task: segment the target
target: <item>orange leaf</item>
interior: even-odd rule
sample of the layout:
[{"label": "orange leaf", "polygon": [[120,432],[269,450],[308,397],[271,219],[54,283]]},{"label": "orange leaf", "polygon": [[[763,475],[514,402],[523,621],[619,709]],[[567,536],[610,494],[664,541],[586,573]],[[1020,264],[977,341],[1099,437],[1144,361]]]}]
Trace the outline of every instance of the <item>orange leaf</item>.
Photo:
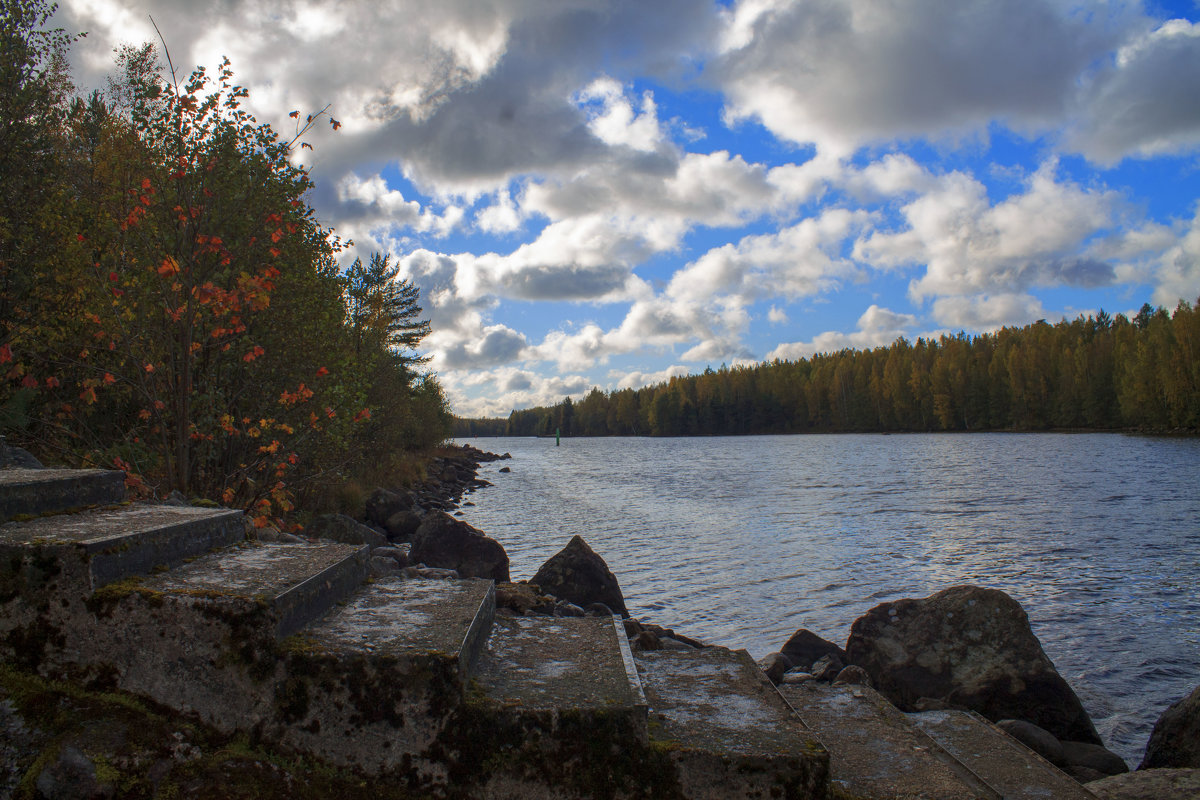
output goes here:
[{"label": "orange leaf", "polygon": [[110,385],[116,382],[116,378],[110,373],[106,372],[104,376],[103,381],[105,385]]},{"label": "orange leaf", "polygon": [[56,388],[61,385],[56,376],[50,376],[45,379],[46,386],[50,388]]},{"label": "orange leaf", "polygon": [[318,369],[316,373],[316,377],[322,377],[329,374],[328,368],[322,366]]},{"label": "orange leaf", "polygon": [[144,178],[141,185],[142,189],[147,189],[151,188],[151,182],[149,178]]}]

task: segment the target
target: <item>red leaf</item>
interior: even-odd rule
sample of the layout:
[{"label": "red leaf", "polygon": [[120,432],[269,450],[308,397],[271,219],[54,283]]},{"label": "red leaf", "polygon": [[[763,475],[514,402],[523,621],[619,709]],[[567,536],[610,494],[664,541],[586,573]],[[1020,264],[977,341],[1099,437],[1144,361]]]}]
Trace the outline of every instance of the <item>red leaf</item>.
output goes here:
[{"label": "red leaf", "polygon": [[21,386],[25,388],[36,388],[38,384],[37,379],[30,375],[27,375],[22,379]]},{"label": "red leaf", "polygon": [[13,357],[10,345],[7,343],[0,345],[0,363],[6,363],[12,360]]},{"label": "red leaf", "polygon": [[323,366],[318,369],[316,373],[316,377],[322,377],[330,373],[326,367]]},{"label": "red leaf", "polygon": [[114,271],[110,271],[109,275],[109,279],[111,282],[115,282],[119,280],[118,273]]}]

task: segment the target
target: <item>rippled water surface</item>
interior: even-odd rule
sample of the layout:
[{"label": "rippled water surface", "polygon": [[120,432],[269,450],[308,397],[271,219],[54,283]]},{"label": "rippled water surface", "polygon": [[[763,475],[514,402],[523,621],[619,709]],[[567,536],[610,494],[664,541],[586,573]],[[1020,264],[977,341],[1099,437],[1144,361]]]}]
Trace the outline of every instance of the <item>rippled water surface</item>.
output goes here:
[{"label": "rippled water surface", "polygon": [[503,543],[511,558],[514,579],[526,578],[578,533],[601,555],[617,575],[631,614],[725,646],[747,648],[756,658],[778,649],[797,628],[805,627],[844,645],[852,620],[882,601],[927,595],[955,584],[970,583],[1002,589],[1022,603],[1047,654],[1081,697],[1107,744],[1136,766],[1158,713],[1200,684],[1200,440],[1096,434],[948,434],[940,435],[850,435],[658,439],[550,439],[472,439],[485,450],[512,453],[513,460],[484,465],[480,475],[496,484],[474,494],[465,519]]}]

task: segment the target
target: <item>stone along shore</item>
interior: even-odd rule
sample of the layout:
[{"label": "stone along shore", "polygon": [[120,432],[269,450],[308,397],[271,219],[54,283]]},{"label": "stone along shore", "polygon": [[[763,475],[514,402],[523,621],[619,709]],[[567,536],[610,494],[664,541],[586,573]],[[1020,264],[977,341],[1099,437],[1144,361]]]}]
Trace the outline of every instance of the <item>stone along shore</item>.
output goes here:
[{"label": "stone along shore", "polygon": [[[601,798],[1191,798],[1200,796],[1200,689],[1162,715],[1141,768],[1133,773],[1103,745],[1074,693],[1045,657],[1020,606],[998,590],[954,586],[929,598],[882,604],[854,622],[844,648],[803,630],[757,666],[745,652],[714,646],[629,616],[615,575],[578,536],[527,581],[512,582],[503,547],[451,515],[464,496],[480,487],[478,464],[503,458],[468,448],[431,466],[429,482],[413,491],[375,490],[360,521],[331,514],[313,521],[302,537],[247,531],[235,511],[124,503],[119,473],[0,469],[0,556],[0,650],[6,663],[0,702],[0,796],[58,797],[155,796],[160,789],[215,787],[183,781],[206,762],[191,740],[249,735],[264,747],[352,776],[327,791],[367,786],[371,797]],[[14,674],[69,678],[76,686],[113,687],[148,698],[179,717],[170,748],[134,758],[92,727],[54,735],[23,714]],[[145,785],[154,791],[121,794],[118,787]]]}]

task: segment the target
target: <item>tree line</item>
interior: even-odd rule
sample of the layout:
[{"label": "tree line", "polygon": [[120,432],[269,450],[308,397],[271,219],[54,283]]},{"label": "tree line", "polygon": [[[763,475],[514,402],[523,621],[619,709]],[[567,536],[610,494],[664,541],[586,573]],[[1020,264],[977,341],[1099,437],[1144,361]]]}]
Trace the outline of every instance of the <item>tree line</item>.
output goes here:
[{"label": "tree line", "polygon": [[342,270],[337,259],[346,244],[318,220],[307,199],[313,181],[296,159],[317,124],[340,127],[326,110],[305,116],[293,111],[295,133],[287,139],[243,110],[247,91],[235,83],[228,60],[213,75],[200,68],[183,77],[151,45],[121,50],[106,90],[81,96],[70,81],[66,58],[74,37],[49,26],[55,7],[40,0],[4,0],[0,28],[0,434],[57,464],[124,468],[135,490],[161,494],[172,489],[246,508],[258,519],[279,521],[304,497],[354,477],[375,478],[398,466],[407,452],[439,443],[450,434],[451,416],[439,383],[423,372],[415,348],[428,331],[415,286],[397,279],[398,269],[379,253]]},{"label": "tree line", "polygon": [[456,420],[455,435],[552,435],[557,429],[565,436],[646,435],[650,436],[725,435],[825,432],[896,432],[1079,429],[1200,431],[1200,310],[1184,301],[1172,312],[1146,304],[1132,319],[1103,312],[1051,325],[1044,321],[973,336],[962,333],[909,342],[902,337],[887,347],[818,354],[806,359],[713,369],[639,389],[604,392],[594,389],[577,402],[567,398],[555,406],[513,411],[506,420]]}]

